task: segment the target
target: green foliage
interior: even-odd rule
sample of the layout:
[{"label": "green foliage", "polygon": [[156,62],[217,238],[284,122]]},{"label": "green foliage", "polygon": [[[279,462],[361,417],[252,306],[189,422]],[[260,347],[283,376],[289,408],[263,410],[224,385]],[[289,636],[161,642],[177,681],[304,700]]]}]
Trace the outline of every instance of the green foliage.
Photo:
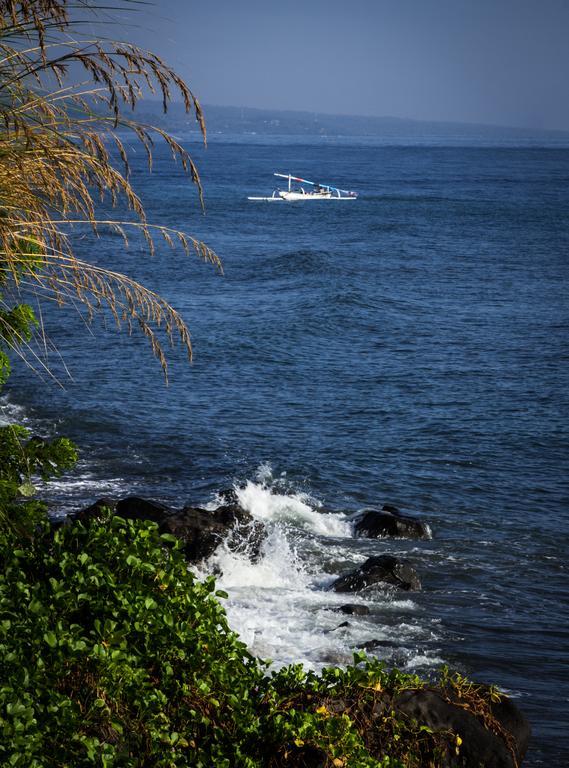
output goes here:
[{"label": "green foliage", "polygon": [[[240,743],[232,741],[238,731],[243,741],[256,720],[250,691],[263,676],[258,665],[227,627],[222,608],[213,596],[214,581],[195,582],[176,546],[163,542],[152,525],[111,518],[104,524],[64,526],[52,535],[47,525],[35,539],[15,551],[5,551],[0,586],[0,668],[3,684],[0,693],[0,764],[22,766],[67,765],[71,766],[96,765],[116,766],[229,765],[228,754],[239,756]],[[244,718],[238,727],[235,712]]]},{"label": "green foliage", "polygon": [[[5,308],[0,305],[0,344],[11,349],[17,347],[23,343],[30,341],[33,328],[38,324],[31,308],[25,304],[17,304],[10,308]],[[8,355],[0,348],[0,387],[4,385],[10,373],[10,364]]]},{"label": "green foliage", "polygon": [[422,725],[398,720],[390,702],[402,689],[421,687],[419,678],[386,669],[361,653],[347,669],[330,668],[317,675],[295,664],[269,676],[265,664],[252,656],[228,625],[212,577],[201,583],[192,576],[175,537],[160,534],[152,523],[107,516],[86,526],[78,522],[53,530],[47,521],[44,505],[34,499],[34,476],[46,480],[72,466],[76,460],[76,448],[64,437],[50,442],[32,436],[22,426],[11,425],[0,428],[0,523],[0,631],[0,764],[16,768],[95,767],[111,768],[240,766],[244,768],[321,766],[369,768],[399,768],[426,765],[444,740]]},{"label": "green foliage", "polygon": [[[30,535],[36,523],[45,517],[45,506],[33,498],[36,492],[34,481],[36,477],[44,481],[54,476],[59,476],[77,462],[77,450],[67,438],[48,440],[32,435],[22,426],[11,424],[0,427],[0,538],[16,533]],[[4,348],[13,349],[30,340],[33,328],[38,324],[31,307],[25,304],[17,304],[11,307],[0,307],[0,389],[6,381],[10,372],[10,362]]]},{"label": "green foliage", "polygon": [[[389,706],[376,710],[403,688],[421,685],[417,677],[386,671],[380,663],[357,656],[349,669],[326,669],[321,676],[295,665],[269,675],[265,664],[254,658],[228,626],[211,577],[200,583],[189,571],[178,544],[169,536],[160,536],[154,524],[108,516],[96,522],[66,524],[53,531],[45,521],[33,539],[26,539],[17,547],[0,545],[0,764],[20,768],[104,766],[108,768],[140,768],[144,766],[221,768],[275,766],[316,766],[390,768],[417,765],[417,738],[433,739],[416,724],[397,722]],[[364,727],[372,722],[386,743],[372,742]]]},{"label": "green foliage", "polygon": [[77,452],[71,441],[65,438],[59,438],[49,441],[36,436],[30,436],[29,430],[17,425],[0,426],[0,537],[13,535],[13,533],[31,535],[35,525],[45,517],[45,506],[32,498],[37,491],[33,481],[37,477],[46,480],[53,476],[57,476],[74,465],[77,459]]},{"label": "green foliage", "polygon": [[[314,765],[353,766],[379,766],[387,768],[420,768],[439,765],[447,752],[449,741],[454,742],[454,735],[445,731],[436,733],[426,726],[396,712],[393,703],[398,694],[408,689],[417,690],[427,685],[418,676],[401,672],[396,669],[388,670],[383,662],[366,656],[363,652],[354,653],[354,664],[344,668],[326,668],[319,675],[298,665],[286,668],[272,676],[271,687],[274,705],[281,710],[284,701],[290,713],[302,719],[302,733],[310,735],[312,744],[317,745],[328,760]],[[290,728],[290,724],[284,721],[284,728]],[[277,765],[290,765],[286,760]],[[318,731],[323,722],[327,727]]]}]

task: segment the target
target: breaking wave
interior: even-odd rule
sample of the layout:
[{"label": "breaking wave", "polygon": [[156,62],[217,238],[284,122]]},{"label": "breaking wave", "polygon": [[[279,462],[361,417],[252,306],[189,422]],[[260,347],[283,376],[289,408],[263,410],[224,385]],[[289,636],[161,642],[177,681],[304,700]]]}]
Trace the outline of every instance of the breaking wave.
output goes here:
[{"label": "breaking wave", "polygon": [[[244,552],[233,552],[224,541],[203,566],[199,575],[216,572],[218,586],[229,594],[225,607],[231,625],[255,655],[272,661],[277,666],[300,662],[309,668],[320,668],[325,665],[350,663],[356,649],[365,647],[368,653],[390,661],[404,656],[405,668],[432,667],[441,661],[422,646],[433,641],[432,629],[422,625],[418,604],[407,596],[401,599],[389,592],[366,595],[345,595],[328,589],[338,574],[331,563],[347,563],[347,569],[362,561],[364,556],[357,549],[349,516],[344,513],[323,512],[321,502],[280,477],[274,478],[270,465],[260,465],[253,479],[233,487],[240,503],[254,518],[265,523],[267,534],[257,558],[252,561]],[[362,616],[347,616],[338,610],[347,603],[365,606],[370,614]],[[219,503],[217,499],[209,505],[212,509]]]}]

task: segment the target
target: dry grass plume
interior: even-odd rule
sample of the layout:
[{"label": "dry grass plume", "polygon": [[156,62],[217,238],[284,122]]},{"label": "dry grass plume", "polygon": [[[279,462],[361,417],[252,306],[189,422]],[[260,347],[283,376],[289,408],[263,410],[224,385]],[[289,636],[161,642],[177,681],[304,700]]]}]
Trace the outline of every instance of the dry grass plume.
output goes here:
[{"label": "dry grass plume", "polygon": [[[173,158],[179,162],[197,187],[203,205],[202,191],[198,171],[186,150],[163,130],[139,123],[129,116],[146,89],[160,96],[165,110],[173,97],[182,98],[186,111],[194,116],[206,141],[205,123],[199,102],[183,80],[156,55],[130,44],[77,37],[68,0],[0,0],[0,264],[2,292],[30,290],[41,297],[53,299],[61,304],[80,303],[86,306],[88,318],[101,311],[109,311],[120,327],[141,328],[167,375],[167,361],[158,331],[164,331],[169,342],[179,341],[191,357],[192,349],[188,330],[182,318],[164,299],[123,274],[95,266],[73,255],[73,230],[86,224],[96,233],[108,226],[127,240],[129,230],[141,232],[152,255],[156,236],[221,268],[219,258],[206,245],[184,233],[148,223],[142,203],[129,182],[129,159],[121,135],[128,130],[144,148],[151,167],[153,140],[157,135],[169,145]],[[100,220],[97,214],[97,201],[107,198],[115,205],[122,201],[132,213],[130,221]],[[96,5],[84,0],[78,4],[81,12],[96,11]],[[84,72],[83,82],[78,82],[77,72]]]}]

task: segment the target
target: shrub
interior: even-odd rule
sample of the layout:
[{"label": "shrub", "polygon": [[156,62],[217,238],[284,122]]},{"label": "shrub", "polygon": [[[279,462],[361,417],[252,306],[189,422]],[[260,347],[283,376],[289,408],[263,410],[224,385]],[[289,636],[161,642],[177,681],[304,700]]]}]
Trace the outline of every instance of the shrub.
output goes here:
[{"label": "shrub", "polygon": [[414,676],[386,672],[380,663],[359,657],[348,670],[330,669],[319,675],[294,665],[269,675],[267,665],[253,657],[228,624],[212,577],[200,583],[188,569],[177,542],[148,522],[126,520],[108,515],[97,521],[61,525],[55,530],[44,521],[33,538],[7,537],[0,554],[0,764],[20,768],[101,766],[105,767],[181,766],[226,768],[262,766],[390,766],[417,765],[426,738],[432,752],[434,736],[414,723],[400,723],[390,710],[381,715],[382,737],[374,742],[364,732],[375,716],[373,707],[383,695],[421,684]]}]

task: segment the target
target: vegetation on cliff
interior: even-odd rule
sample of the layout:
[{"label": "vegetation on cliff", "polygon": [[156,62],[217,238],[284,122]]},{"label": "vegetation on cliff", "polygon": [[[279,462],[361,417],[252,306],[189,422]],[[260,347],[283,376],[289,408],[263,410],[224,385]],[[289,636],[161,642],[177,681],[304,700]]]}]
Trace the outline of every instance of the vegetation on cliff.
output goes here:
[{"label": "vegetation on cliff", "polygon": [[361,656],[348,669],[330,668],[317,675],[294,665],[271,674],[229,628],[212,577],[200,583],[191,573],[174,537],[159,534],[155,523],[122,519],[109,513],[89,523],[68,523],[55,529],[46,522],[36,524],[28,536],[5,534],[0,551],[0,763],[25,768],[56,766],[168,767],[301,766],[436,766],[460,752],[461,738],[450,730],[435,730],[395,711],[393,702],[404,690],[415,690],[426,685],[414,676],[386,670],[381,663]]}]

